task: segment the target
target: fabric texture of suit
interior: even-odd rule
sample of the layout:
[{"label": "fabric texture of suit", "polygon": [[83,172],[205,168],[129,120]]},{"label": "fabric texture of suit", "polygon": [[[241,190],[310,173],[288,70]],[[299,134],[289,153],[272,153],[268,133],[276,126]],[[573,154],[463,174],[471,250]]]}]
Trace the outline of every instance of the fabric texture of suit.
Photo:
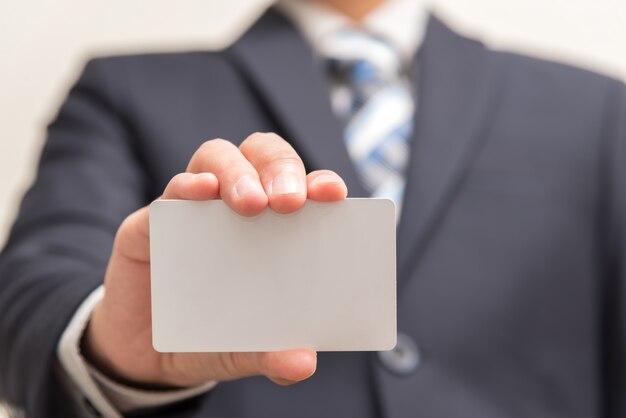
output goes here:
[{"label": "fabric texture of suit", "polygon": [[[289,388],[279,387],[260,377],[220,384],[207,395],[160,411],[144,411],[136,416],[185,417],[484,417],[625,417],[626,411],[626,88],[617,81],[582,70],[493,50],[455,34],[433,17],[411,73],[419,99],[404,206],[398,229],[398,328],[420,345],[421,366],[409,376],[393,375],[377,359],[376,353],[320,353],[317,373],[309,380]],[[102,280],[116,229],[125,216],[156,198],[173,175],[184,170],[191,155],[205,139],[221,137],[237,143],[254,131],[275,131],[290,141],[310,169],[329,168],[343,175],[351,197],[366,196],[342,142],[342,126],[332,113],[323,70],[305,41],[282,16],[272,10],[228,50],[104,58],[90,61],[49,130],[36,181],[27,194],[0,261],[0,395],[32,417],[69,417],[68,405],[53,372],[57,342],[77,306]]]}]

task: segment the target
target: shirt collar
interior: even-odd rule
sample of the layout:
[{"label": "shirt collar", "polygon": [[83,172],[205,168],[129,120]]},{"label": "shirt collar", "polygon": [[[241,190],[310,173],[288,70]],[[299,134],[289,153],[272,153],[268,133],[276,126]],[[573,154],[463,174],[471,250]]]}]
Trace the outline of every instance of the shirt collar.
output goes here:
[{"label": "shirt collar", "polygon": [[[428,5],[430,0],[388,0],[363,19],[360,26],[365,30],[388,40],[400,53],[405,63],[409,63],[413,58],[424,37],[428,16]],[[343,28],[353,27],[354,23],[344,15],[320,4],[313,0],[279,0],[277,6],[299,29],[311,44],[315,51],[319,53],[326,37]]]}]

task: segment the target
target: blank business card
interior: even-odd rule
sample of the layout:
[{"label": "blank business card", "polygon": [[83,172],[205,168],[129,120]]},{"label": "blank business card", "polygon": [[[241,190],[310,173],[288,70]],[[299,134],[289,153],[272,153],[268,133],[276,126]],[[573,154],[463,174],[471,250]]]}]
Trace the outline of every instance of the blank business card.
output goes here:
[{"label": "blank business card", "polygon": [[396,272],[395,209],[392,201],[385,199],[348,199],[340,202],[324,203],[309,201],[296,214],[280,215],[269,209],[252,218],[239,216],[220,200],[200,202],[169,200],[155,201],[150,208],[151,275],[153,340],[154,348],[161,352],[242,352],[275,351],[298,348],[309,348],[321,351],[352,351],[389,350],[396,344]]}]

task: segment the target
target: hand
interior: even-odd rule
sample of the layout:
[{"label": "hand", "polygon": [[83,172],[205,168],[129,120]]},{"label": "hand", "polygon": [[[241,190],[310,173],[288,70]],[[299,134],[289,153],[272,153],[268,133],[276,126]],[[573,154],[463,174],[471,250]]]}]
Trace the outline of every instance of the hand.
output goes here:
[{"label": "hand", "polygon": [[[89,360],[111,377],[136,385],[179,387],[195,385],[212,380],[222,381],[262,374],[278,384],[290,384],[309,378],[316,370],[316,352],[305,349],[267,353],[157,353],[152,346],[150,283],[149,210],[145,207],[128,216],[118,229],[105,278],[106,293],[103,299],[96,307],[82,341],[83,351]],[[256,215],[268,206],[279,213],[291,213],[301,208],[307,198],[319,201],[335,201],[344,199],[347,194],[346,185],[337,174],[326,170],[316,171],[306,175],[303,163],[293,148],[279,136],[269,133],[256,133],[246,139],[239,148],[227,141],[218,139],[206,142],[195,152],[185,172],[174,177],[167,186],[161,198],[168,199],[205,200],[222,198],[234,211],[244,216]]]}]

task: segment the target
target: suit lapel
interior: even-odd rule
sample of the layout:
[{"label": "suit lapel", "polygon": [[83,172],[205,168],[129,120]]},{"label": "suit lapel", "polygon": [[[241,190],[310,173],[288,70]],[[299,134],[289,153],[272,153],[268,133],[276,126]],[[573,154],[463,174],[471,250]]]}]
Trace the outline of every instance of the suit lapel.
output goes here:
[{"label": "suit lapel", "polygon": [[489,127],[490,116],[497,107],[495,103],[498,97],[499,82],[489,55],[482,45],[455,34],[434,17],[431,17],[424,42],[417,56],[418,65],[413,71],[418,101],[416,123],[407,178],[406,192],[402,214],[398,230],[398,263],[400,280],[404,280],[415,266],[425,247],[443,218],[445,211],[459,189],[465,174],[477,153]]},{"label": "suit lapel", "polygon": [[240,69],[252,83],[262,100],[266,102],[268,110],[283,129],[286,137],[298,151],[307,165],[308,170],[324,168],[335,171],[341,175],[346,183],[351,197],[362,197],[368,195],[357,175],[343,142],[343,127],[332,111],[327,84],[323,77],[323,70],[320,63],[315,58],[310,47],[297,31],[284,17],[274,10],[269,10],[228,52]]}]

